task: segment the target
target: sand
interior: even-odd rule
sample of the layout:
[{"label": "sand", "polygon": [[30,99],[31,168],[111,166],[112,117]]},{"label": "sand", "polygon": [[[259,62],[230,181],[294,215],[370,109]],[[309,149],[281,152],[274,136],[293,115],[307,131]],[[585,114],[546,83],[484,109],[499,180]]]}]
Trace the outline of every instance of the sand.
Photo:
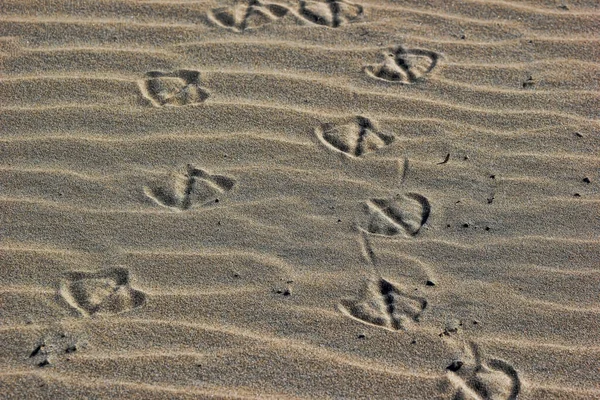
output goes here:
[{"label": "sand", "polygon": [[0,398],[245,399],[600,399],[600,36],[600,8],[596,0],[461,1],[254,1],[2,0],[0,12]]}]

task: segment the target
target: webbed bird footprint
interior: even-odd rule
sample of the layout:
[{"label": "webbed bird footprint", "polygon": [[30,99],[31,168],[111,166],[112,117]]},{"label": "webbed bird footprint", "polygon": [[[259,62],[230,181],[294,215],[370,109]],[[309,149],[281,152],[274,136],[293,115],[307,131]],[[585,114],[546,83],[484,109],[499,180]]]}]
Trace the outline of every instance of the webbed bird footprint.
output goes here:
[{"label": "webbed bird footprint", "polygon": [[316,128],[315,132],[321,142],[325,145],[333,150],[341,152],[352,157],[359,157],[382,148],[389,145],[395,140],[395,135],[379,131],[372,121],[362,116],[356,116],[350,120],[346,120],[339,123],[326,123]]},{"label": "webbed bird footprint", "polygon": [[467,353],[464,361],[456,361],[447,367],[447,374],[448,378],[456,390],[453,400],[516,400],[519,395],[521,387],[521,383],[517,372],[512,365],[502,360],[496,359],[491,359],[485,360],[483,354],[476,344],[470,342],[470,349]]},{"label": "webbed bird footprint", "polygon": [[60,284],[59,294],[66,303],[80,314],[84,316],[90,316],[97,313],[112,314],[122,313],[141,306],[145,304],[146,298],[145,293],[130,287],[129,270],[122,268],[114,268],[96,272],[70,272]]},{"label": "webbed bird footprint", "polygon": [[180,70],[168,73],[157,71],[151,71],[146,73],[146,79],[138,83],[143,95],[148,99],[156,106],[179,106],[195,104],[203,102],[209,97],[209,93],[199,86],[200,74],[198,71],[188,70]]},{"label": "webbed bird footprint", "polygon": [[369,281],[362,293],[359,297],[352,299],[345,299],[341,301],[340,309],[343,313],[364,323],[371,324],[393,330],[406,329],[413,323],[418,322],[422,313],[427,306],[427,301],[423,298],[405,293],[394,284],[382,278],[376,281]]},{"label": "webbed bird footprint", "polygon": [[223,7],[212,9],[208,14],[209,18],[219,26],[232,29],[239,32],[258,27],[271,23],[283,17],[288,14],[290,10],[286,7],[278,4],[264,2],[257,0],[240,1],[232,7]]},{"label": "webbed bird footprint", "polygon": [[231,190],[235,184],[234,180],[226,176],[220,175],[214,175],[188,164],[186,174],[176,173],[172,173],[168,175],[167,180],[160,180],[144,188],[145,194],[159,205],[172,209],[187,210],[198,204],[205,204],[217,201],[219,195]]},{"label": "webbed bird footprint", "polygon": [[421,230],[423,226],[428,220],[431,210],[431,206],[427,198],[417,193],[408,193],[408,194],[390,199],[380,199],[376,198],[372,199],[366,203],[366,207],[367,225],[366,230],[370,233],[388,236],[395,236],[403,233],[410,236],[416,236]]},{"label": "webbed bird footprint", "polygon": [[307,20],[315,24],[336,28],[344,24],[356,21],[362,17],[364,13],[363,7],[352,3],[340,0],[327,0],[326,2],[310,1],[300,1],[300,15]]},{"label": "webbed bird footprint", "polygon": [[437,65],[441,57],[437,52],[420,49],[407,49],[401,46],[397,46],[388,52],[384,53],[384,59],[381,63],[372,65],[365,67],[365,72],[370,76],[377,79],[393,82],[407,84],[415,83],[423,78],[433,70]]}]

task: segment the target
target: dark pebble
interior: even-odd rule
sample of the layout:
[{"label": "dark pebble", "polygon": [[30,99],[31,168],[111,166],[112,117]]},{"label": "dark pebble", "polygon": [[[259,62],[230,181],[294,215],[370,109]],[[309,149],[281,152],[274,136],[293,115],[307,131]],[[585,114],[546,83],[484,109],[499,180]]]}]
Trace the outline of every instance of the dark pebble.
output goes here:
[{"label": "dark pebble", "polygon": [[29,358],[35,357],[35,356],[39,354],[41,350],[44,345],[42,344],[40,344],[30,353]]},{"label": "dark pebble", "polygon": [[65,353],[72,353],[77,351],[77,349],[76,345],[72,345],[70,346],[65,349]]},{"label": "dark pebble", "polygon": [[446,369],[454,372],[458,371],[464,364],[462,361],[455,360],[449,366],[448,365]]},{"label": "dark pebble", "polygon": [[39,363],[38,362],[38,367],[44,367],[50,365],[50,361],[49,363],[48,359],[46,359],[44,360]]}]

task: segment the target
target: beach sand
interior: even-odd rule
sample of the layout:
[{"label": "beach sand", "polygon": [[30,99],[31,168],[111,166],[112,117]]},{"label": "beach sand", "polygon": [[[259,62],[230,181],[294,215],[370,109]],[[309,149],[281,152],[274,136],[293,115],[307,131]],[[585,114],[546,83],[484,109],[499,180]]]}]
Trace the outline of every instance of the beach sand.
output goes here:
[{"label": "beach sand", "polygon": [[190,399],[198,398],[355,399],[600,399],[600,38],[600,8],[596,0],[461,1],[244,1],[4,0],[0,4],[0,393],[2,399],[57,398]]}]

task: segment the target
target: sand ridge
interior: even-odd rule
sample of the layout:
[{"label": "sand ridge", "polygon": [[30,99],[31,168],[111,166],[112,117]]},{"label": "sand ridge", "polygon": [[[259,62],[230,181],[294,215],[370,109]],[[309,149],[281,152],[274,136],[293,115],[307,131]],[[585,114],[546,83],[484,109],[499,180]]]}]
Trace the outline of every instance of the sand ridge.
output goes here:
[{"label": "sand ridge", "polygon": [[345,0],[71,1],[11,0],[0,3],[0,342],[0,398],[220,398],[599,399],[600,341],[600,231],[599,42],[600,10],[596,1],[381,1]]}]

